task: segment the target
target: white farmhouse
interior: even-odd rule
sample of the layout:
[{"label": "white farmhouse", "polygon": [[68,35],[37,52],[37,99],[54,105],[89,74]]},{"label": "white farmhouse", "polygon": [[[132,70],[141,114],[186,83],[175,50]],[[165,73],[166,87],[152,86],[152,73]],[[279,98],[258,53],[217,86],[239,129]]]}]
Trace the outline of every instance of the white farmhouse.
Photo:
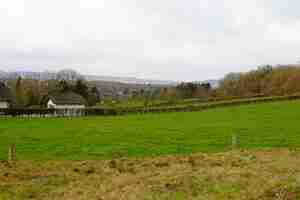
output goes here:
[{"label": "white farmhouse", "polygon": [[62,109],[84,109],[85,107],[85,100],[82,96],[75,93],[71,91],[67,91],[65,92],[59,93],[57,94],[49,95],[47,99],[47,108]]},{"label": "white farmhouse", "polygon": [[5,109],[10,108],[11,105],[13,101],[12,95],[10,89],[2,82],[0,82],[0,109]]},{"label": "white farmhouse", "polygon": [[84,98],[82,96],[75,93],[71,91],[64,91],[66,92],[56,93],[58,94],[49,95],[46,100],[46,104],[47,108],[51,109],[55,109],[55,115],[58,116],[80,116],[84,115],[85,111],[85,106],[86,102]]}]

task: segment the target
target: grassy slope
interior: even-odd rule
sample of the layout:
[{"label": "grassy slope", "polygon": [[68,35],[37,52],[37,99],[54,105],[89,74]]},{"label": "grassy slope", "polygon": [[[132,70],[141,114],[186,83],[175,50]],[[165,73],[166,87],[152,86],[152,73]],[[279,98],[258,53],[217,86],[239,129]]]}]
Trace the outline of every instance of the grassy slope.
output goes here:
[{"label": "grassy slope", "polygon": [[0,119],[0,159],[5,159],[7,155],[7,146],[11,143],[17,144],[18,158],[23,159],[88,159],[109,158],[119,156],[138,156],[182,153],[222,151],[230,149],[231,134],[237,134],[241,148],[286,147],[300,147],[300,128],[299,124],[300,114],[300,101],[286,102],[279,102],[214,109],[201,112],[153,114],[124,116],[64,119]]}]

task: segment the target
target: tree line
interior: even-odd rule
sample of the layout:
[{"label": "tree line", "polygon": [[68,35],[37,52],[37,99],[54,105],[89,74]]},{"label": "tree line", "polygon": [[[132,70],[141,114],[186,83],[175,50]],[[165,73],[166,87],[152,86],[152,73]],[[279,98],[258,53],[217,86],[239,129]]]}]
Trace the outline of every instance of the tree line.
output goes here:
[{"label": "tree line", "polygon": [[161,89],[159,95],[160,99],[175,100],[185,99],[194,98],[207,98],[211,96],[213,90],[210,84],[211,83],[206,83],[188,82],[183,82],[173,87],[166,87]]},{"label": "tree line", "polygon": [[44,102],[44,98],[48,95],[66,92],[71,91],[80,95],[85,98],[86,102],[88,106],[94,106],[100,99],[100,93],[95,86],[89,86],[87,82],[82,79],[78,79],[74,81],[68,81],[63,79],[61,80],[43,80],[45,81],[37,80],[33,80],[23,79],[19,76],[16,80],[12,80],[8,81],[8,84],[12,90],[13,95],[15,98],[15,107],[41,107],[47,102]]},{"label": "tree line", "polygon": [[[151,101],[157,100],[167,100],[168,102],[186,99],[224,99],[246,97],[251,97],[262,96],[266,97],[271,96],[277,96],[292,95],[300,92],[300,67],[291,65],[283,66],[276,66],[267,65],[256,68],[257,69],[242,73],[230,73],[226,75],[221,79],[217,88],[212,87],[210,83],[196,82],[184,82],[174,86],[170,86],[153,89],[150,87],[145,86],[145,88],[138,91],[134,91],[129,94],[129,90],[124,92],[124,96],[130,96],[130,98],[144,101],[146,106],[151,105]],[[84,97],[87,101],[87,105],[92,106],[96,105],[100,100],[100,93],[97,88],[86,81],[75,73],[60,73],[60,79],[52,80],[34,80],[18,78],[14,80],[7,81],[15,96],[16,104],[20,107],[28,107],[43,104],[43,97],[48,94],[68,91],[72,91]],[[64,79],[66,76],[69,80]]]},{"label": "tree line", "polygon": [[216,90],[216,95],[221,96],[235,96],[239,97],[256,96],[278,96],[289,95],[294,94],[300,92],[300,68],[297,66],[275,66],[268,65],[259,67],[255,70],[250,71],[245,73],[231,73],[225,76],[220,83],[220,87]]},{"label": "tree line", "polygon": [[207,99],[214,98],[223,99],[245,97],[266,96],[264,97],[273,96],[279,96],[290,95],[300,93],[300,67],[293,65],[281,65],[277,66],[265,65],[266,66],[261,66],[254,70],[242,73],[230,73],[224,76],[219,82],[219,86],[216,88],[211,87],[210,83],[202,83],[190,82],[182,83],[176,86],[163,88],[160,91],[160,98],[169,100],[197,98],[202,99]]}]

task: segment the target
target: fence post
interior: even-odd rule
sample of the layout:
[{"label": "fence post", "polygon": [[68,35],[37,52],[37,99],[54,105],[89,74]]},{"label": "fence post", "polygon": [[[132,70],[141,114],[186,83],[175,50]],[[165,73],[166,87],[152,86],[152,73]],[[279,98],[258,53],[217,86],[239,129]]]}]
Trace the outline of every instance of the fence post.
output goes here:
[{"label": "fence post", "polygon": [[236,134],[232,134],[232,140],[231,138],[232,142],[231,140],[232,145],[232,149],[236,149],[238,141],[237,140],[237,135]]},{"label": "fence post", "polygon": [[15,161],[16,159],[16,146],[17,145],[13,144],[9,146],[8,155],[8,160],[11,161]]}]

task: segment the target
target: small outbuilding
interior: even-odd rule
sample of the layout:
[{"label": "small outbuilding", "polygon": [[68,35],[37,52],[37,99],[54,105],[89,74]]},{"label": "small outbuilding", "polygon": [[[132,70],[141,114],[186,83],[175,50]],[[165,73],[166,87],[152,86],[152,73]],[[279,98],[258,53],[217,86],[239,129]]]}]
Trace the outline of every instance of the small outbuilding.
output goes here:
[{"label": "small outbuilding", "polygon": [[0,82],[0,109],[6,109],[10,108],[13,102],[13,96],[11,90],[4,84],[6,83]]}]

